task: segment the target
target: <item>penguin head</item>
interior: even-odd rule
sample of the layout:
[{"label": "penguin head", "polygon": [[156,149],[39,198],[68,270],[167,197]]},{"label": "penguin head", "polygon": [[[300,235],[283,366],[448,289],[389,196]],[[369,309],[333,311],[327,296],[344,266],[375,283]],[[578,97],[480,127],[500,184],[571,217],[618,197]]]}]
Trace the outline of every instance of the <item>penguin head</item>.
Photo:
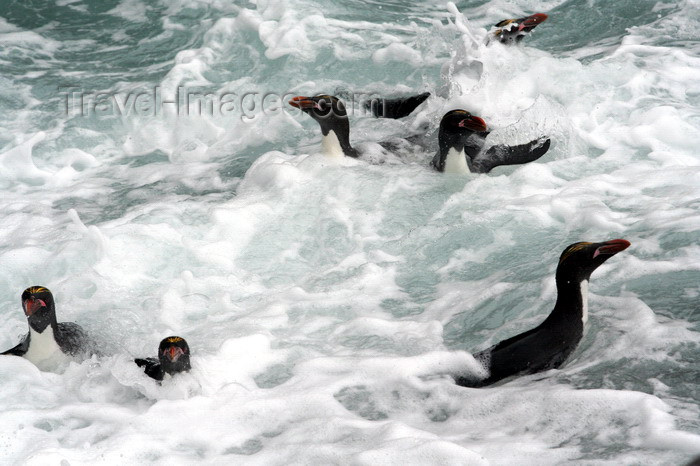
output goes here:
[{"label": "penguin head", "polygon": [[487,125],[483,119],[473,115],[469,112],[461,109],[457,109],[446,113],[440,122],[439,135],[440,148],[446,152],[450,148],[454,148],[459,151],[462,151],[467,139],[474,133],[478,133],[487,131]]},{"label": "penguin head", "polygon": [[289,101],[289,104],[300,109],[319,123],[324,137],[332,130],[339,136],[344,135],[349,135],[349,128],[348,117],[345,106],[341,100],[334,96],[322,94],[312,97],[298,96]]},{"label": "penguin head", "polygon": [[23,291],[21,299],[24,312],[32,329],[40,333],[44,331],[48,325],[56,325],[55,306],[53,296],[51,292],[47,288],[40,286],[32,286]]},{"label": "penguin head", "polygon": [[556,276],[558,281],[563,280],[569,282],[579,282],[589,279],[591,274],[595,270],[607,260],[614,255],[628,248],[631,243],[623,239],[615,239],[609,241],[596,243],[584,242],[579,242],[568,246],[561,254]]},{"label": "penguin head", "polygon": [[185,339],[177,336],[170,336],[162,340],[159,345],[158,356],[162,369],[167,373],[171,375],[184,371],[188,371],[191,369],[190,360],[190,349]]},{"label": "penguin head", "polygon": [[499,39],[499,42],[507,44],[514,42],[519,42],[524,38],[526,34],[533,30],[534,28],[548,19],[548,15],[542,13],[538,13],[527,17],[515,19],[510,19],[502,20],[494,26],[498,28],[493,34]]}]

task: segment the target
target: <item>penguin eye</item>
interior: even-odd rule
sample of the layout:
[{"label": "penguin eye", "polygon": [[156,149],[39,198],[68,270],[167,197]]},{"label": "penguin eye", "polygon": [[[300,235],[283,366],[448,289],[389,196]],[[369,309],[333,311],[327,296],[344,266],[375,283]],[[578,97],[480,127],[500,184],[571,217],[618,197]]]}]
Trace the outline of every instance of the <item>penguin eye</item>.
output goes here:
[{"label": "penguin eye", "polygon": [[334,114],[332,104],[330,100],[321,99],[316,101],[316,104],[313,110],[316,116],[321,117],[326,117]]}]

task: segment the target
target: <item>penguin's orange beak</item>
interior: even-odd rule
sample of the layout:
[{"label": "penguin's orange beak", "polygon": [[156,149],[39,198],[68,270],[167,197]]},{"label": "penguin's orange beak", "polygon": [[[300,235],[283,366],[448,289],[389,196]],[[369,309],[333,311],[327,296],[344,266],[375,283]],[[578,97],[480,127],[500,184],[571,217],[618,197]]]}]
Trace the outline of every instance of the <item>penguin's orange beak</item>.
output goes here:
[{"label": "penguin's orange beak", "polygon": [[37,309],[42,307],[46,307],[46,303],[42,300],[34,297],[30,297],[29,299],[25,300],[24,304],[25,314],[27,316],[31,316],[35,313]]},{"label": "penguin's orange beak", "polygon": [[531,29],[535,27],[548,19],[548,15],[542,13],[538,13],[530,16],[526,18],[519,24],[518,29],[520,30],[527,29]]},{"label": "penguin's orange beak", "polygon": [[316,102],[312,98],[303,96],[298,96],[293,98],[289,102],[289,104],[297,108],[303,109],[308,108],[312,108],[316,107]]},{"label": "penguin's orange beak", "polygon": [[176,362],[179,358],[180,356],[184,354],[184,352],[181,348],[174,346],[170,346],[170,347],[165,349],[164,352],[167,357],[173,362]]},{"label": "penguin's orange beak", "polygon": [[475,132],[482,132],[487,130],[487,126],[485,122],[482,118],[471,115],[470,116],[460,121],[458,125],[459,127],[468,129]]},{"label": "penguin's orange beak", "polygon": [[602,254],[609,255],[613,255],[626,249],[632,244],[628,241],[623,239],[615,239],[602,243],[603,245],[597,248],[594,253],[593,258],[597,257],[597,256]]}]

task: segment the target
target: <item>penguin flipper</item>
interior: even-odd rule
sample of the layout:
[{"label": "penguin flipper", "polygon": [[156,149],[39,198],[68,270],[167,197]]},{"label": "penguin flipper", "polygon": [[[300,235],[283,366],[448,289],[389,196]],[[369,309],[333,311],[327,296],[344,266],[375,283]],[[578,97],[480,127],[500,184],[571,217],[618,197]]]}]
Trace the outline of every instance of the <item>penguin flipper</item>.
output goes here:
[{"label": "penguin flipper", "polygon": [[488,173],[494,168],[501,165],[512,165],[528,163],[538,159],[548,151],[551,141],[549,138],[542,137],[525,144],[514,146],[498,145],[490,147],[487,151],[479,154],[472,160],[472,171],[479,173]]},{"label": "penguin flipper", "polygon": [[69,354],[73,356],[99,354],[97,350],[97,345],[79,325],[72,322],[59,322],[57,328],[58,331],[56,337],[57,342],[64,353]]},{"label": "penguin flipper", "polygon": [[4,352],[0,353],[0,355],[10,355],[23,356],[27,352],[29,344],[29,340],[30,336],[28,333],[22,340],[21,342],[14,347]]},{"label": "penguin flipper", "polygon": [[398,119],[409,115],[422,103],[431,95],[429,91],[421,94],[413,96],[390,99],[381,98],[377,99],[373,99],[365,103],[365,108],[372,111],[373,116],[380,118],[387,118]]},{"label": "penguin flipper", "polygon": [[152,358],[137,358],[133,361],[140,367],[144,367],[144,372],[150,377],[158,381],[162,381],[164,374],[160,363],[158,359]]}]

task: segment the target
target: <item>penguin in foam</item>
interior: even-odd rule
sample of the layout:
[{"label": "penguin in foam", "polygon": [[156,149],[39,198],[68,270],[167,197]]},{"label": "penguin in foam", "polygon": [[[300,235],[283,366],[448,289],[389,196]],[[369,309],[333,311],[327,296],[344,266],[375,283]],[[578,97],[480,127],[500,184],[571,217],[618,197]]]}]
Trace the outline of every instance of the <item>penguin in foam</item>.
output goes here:
[{"label": "penguin in foam", "polygon": [[138,358],[134,360],[137,365],[144,368],[144,372],[150,377],[160,382],[167,376],[170,377],[181,372],[187,372],[191,370],[190,355],[190,350],[188,344],[183,337],[176,336],[165,337],[160,343],[158,350],[158,358]]},{"label": "penguin in foam", "polygon": [[582,338],[585,325],[588,319],[588,284],[592,273],[601,265],[613,256],[629,247],[631,243],[623,238],[597,243],[581,242],[570,245],[561,254],[556,272],[557,298],[554,308],[546,319],[535,328],[505,340],[483,351],[474,354],[474,358],[483,365],[489,374],[484,380],[470,374],[458,374],[455,378],[456,384],[467,387],[483,387],[512,376],[530,374],[560,367],[574,351]]},{"label": "penguin in foam", "polygon": [[22,305],[29,326],[29,332],[18,345],[0,354],[13,355],[24,357],[42,369],[51,368],[68,361],[73,357],[97,354],[96,345],[79,325],[71,322],[57,322],[54,299],[51,291],[42,286],[35,286],[25,289],[21,297]]},{"label": "penguin in foam", "polygon": [[[499,145],[492,146],[485,150],[485,139],[489,132],[484,120],[464,110],[454,110],[445,114],[441,121],[438,137],[439,150],[432,162],[432,166],[438,171],[450,173],[487,173],[497,166],[527,163],[536,160],[546,153],[550,146],[550,139],[542,137],[522,145],[513,146]],[[319,123],[322,134],[322,154],[333,158],[358,157],[362,154],[350,144],[349,136],[350,130],[347,112],[342,101],[334,96],[320,94],[313,97],[298,96],[292,99],[290,105],[299,108]],[[428,93],[417,96],[398,99],[386,99],[381,109],[382,117],[400,118],[409,114],[428,97]],[[375,114],[381,108],[375,105],[372,110]]]},{"label": "penguin in foam", "polygon": [[541,13],[537,13],[526,17],[514,19],[506,19],[499,22],[493,27],[497,28],[487,36],[487,42],[494,40],[506,45],[517,44],[536,27],[548,19],[548,15]]},{"label": "penguin in foam", "polygon": [[441,120],[438,137],[438,151],[431,163],[436,170],[447,173],[465,174],[470,172],[477,173],[487,173],[497,166],[523,164],[537,160],[548,151],[551,142],[549,138],[542,137],[521,145],[494,145],[485,150],[485,140],[489,133],[485,121],[464,110],[459,109],[447,112]]}]

